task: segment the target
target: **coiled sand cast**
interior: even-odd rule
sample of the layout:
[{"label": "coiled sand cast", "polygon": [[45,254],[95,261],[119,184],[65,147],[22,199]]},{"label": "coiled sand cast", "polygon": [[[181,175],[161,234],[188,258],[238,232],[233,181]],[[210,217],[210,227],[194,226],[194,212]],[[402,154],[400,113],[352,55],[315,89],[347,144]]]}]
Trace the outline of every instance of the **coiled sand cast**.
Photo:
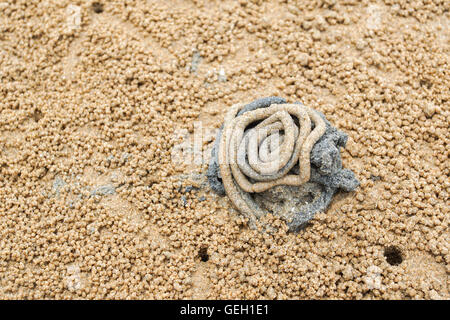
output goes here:
[{"label": "coiled sand cast", "polygon": [[[236,209],[249,219],[250,226],[255,227],[257,221],[267,213],[253,198],[252,194],[261,193],[279,186],[302,186],[309,182],[311,177],[311,152],[316,143],[322,138],[329,128],[332,132],[335,144],[346,144],[337,141],[347,138],[336,134],[337,130],[328,125],[323,116],[316,111],[299,103],[291,104],[285,103],[284,99],[273,97],[257,100],[249,105],[239,104],[233,105],[226,114],[221,132],[217,137],[208,174],[210,179],[211,186],[221,194],[222,187]],[[335,181],[333,186],[326,186],[323,193],[328,195],[317,200],[320,205],[316,205],[315,211],[324,209],[328,204],[338,185]],[[333,154],[334,160],[328,167],[337,167],[329,173],[329,177],[348,172],[342,170],[340,156]],[[323,184],[327,184],[324,180],[325,176],[315,173],[315,181]],[[297,218],[297,222],[291,223],[291,229],[296,228],[306,220]],[[307,221],[314,215],[309,214]],[[326,151],[331,149],[326,145]]]}]

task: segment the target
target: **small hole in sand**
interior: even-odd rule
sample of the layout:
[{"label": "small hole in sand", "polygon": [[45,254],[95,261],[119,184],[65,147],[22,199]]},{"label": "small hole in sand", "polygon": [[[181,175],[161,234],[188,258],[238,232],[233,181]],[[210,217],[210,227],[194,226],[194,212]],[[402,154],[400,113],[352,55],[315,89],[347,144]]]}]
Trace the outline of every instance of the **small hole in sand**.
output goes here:
[{"label": "small hole in sand", "polygon": [[402,263],[403,259],[401,252],[397,247],[393,246],[390,246],[384,249],[384,255],[387,261],[390,265],[398,265]]},{"label": "small hole in sand", "polygon": [[93,2],[92,4],[92,8],[95,13],[99,14],[103,12],[104,11],[103,4],[99,2]]},{"label": "small hole in sand", "polygon": [[202,246],[199,251],[198,254],[198,256],[202,262],[207,262],[209,260],[209,256],[207,252],[207,248],[206,246]]},{"label": "small hole in sand", "polygon": [[43,114],[39,109],[36,109],[33,114],[32,116],[34,120],[34,121],[39,122],[39,120],[43,118],[44,115]]}]

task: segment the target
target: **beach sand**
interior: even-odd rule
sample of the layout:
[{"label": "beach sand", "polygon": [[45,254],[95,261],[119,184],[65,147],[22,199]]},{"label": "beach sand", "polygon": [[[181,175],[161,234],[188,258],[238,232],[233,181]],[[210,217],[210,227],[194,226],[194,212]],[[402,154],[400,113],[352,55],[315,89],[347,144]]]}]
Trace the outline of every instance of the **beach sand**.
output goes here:
[{"label": "beach sand", "polygon": [[[445,0],[323,1],[200,1],[80,1],[2,0],[0,10],[0,299],[449,299],[449,157],[450,77],[449,68],[450,2]],[[273,235],[250,229],[241,214],[233,208],[228,198],[212,193],[205,175],[215,135],[229,106],[273,95],[301,102],[324,113],[332,124],[349,135],[348,145],[342,151],[343,166],[354,171],[361,184],[355,192],[337,194],[326,212],[318,214],[305,229],[295,233],[286,232],[287,227],[272,216],[266,219],[280,228]],[[187,152],[181,163],[174,161],[174,152],[184,141]],[[202,127],[201,145],[190,142]],[[189,158],[196,147],[202,151],[196,159]]]}]

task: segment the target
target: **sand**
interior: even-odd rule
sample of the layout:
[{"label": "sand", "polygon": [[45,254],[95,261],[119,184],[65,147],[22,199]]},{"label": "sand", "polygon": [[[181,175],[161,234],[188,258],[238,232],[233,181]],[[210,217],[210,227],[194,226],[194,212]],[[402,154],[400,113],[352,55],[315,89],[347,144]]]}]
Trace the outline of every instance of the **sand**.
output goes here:
[{"label": "sand", "polygon": [[[448,207],[449,179],[449,17],[450,1],[377,1],[242,1],[73,1],[7,0],[0,3],[0,299],[449,299],[449,248]],[[352,170],[362,184],[355,192],[337,194],[326,212],[318,214],[303,231],[291,234],[280,220],[267,216],[268,221],[279,227],[275,235],[251,230],[242,215],[233,208],[229,199],[212,193],[205,176],[215,131],[220,127],[229,106],[272,95],[282,97],[291,102],[298,101],[325,114],[330,123],[349,135],[349,142],[342,152],[343,166]],[[203,130],[200,158],[174,162],[173,151],[183,142],[182,135],[198,133],[200,126]]]}]

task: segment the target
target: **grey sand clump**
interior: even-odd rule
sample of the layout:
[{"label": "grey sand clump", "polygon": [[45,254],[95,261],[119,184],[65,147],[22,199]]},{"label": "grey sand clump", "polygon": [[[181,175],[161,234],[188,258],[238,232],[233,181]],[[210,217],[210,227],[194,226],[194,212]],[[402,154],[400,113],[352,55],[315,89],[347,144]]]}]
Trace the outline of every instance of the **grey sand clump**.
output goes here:
[{"label": "grey sand clump", "polygon": [[[329,205],[334,195],[339,189],[347,192],[355,190],[360,184],[351,170],[343,168],[340,152],[340,147],[345,147],[348,137],[345,133],[332,126],[322,113],[318,112],[325,121],[326,125],[326,131],[313,147],[310,154],[311,170],[310,181],[298,187],[286,186],[278,186],[260,193],[251,194],[256,202],[263,208],[286,221],[290,231],[297,231],[306,225],[313,218],[316,213],[325,211]],[[225,190],[221,179],[218,158],[219,144],[223,128],[222,126],[217,135],[212,151],[207,176],[211,189],[220,195],[226,195]],[[247,112],[262,108],[266,108],[273,104],[283,104],[287,103],[285,99],[278,97],[268,97],[253,101],[245,106],[238,114],[239,116]],[[299,174],[299,168],[297,164],[289,173]]]}]

